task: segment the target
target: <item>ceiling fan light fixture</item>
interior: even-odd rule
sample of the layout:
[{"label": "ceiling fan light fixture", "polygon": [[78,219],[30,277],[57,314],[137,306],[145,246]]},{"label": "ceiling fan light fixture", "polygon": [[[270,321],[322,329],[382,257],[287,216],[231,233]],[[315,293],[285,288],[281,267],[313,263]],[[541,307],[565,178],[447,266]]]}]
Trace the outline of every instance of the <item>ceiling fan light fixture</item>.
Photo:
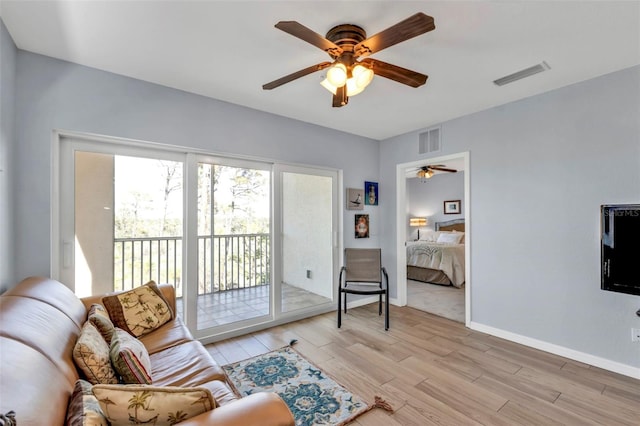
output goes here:
[{"label": "ceiling fan light fixture", "polygon": [[347,92],[347,96],[351,97],[356,95],[362,92],[366,86],[359,86],[356,78],[354,77],[348,79],[346,84]]},{"label": "ceiling fan light fixture", "polygon": [[364,87],[360,88],[361,87],[357,87],[356,82],[354,78],[351,78],[347,80],[347,84],[346,85],[347,91],[346,93],[348,97],[351,97],[356,95],[360,93],[364,90]]},{"label": "ceiling fan light fixture", "polygon": [[[343,64],[339,63],[330,67],[326,77],[320,84],[326,89],[335,95],[338,87],[342,87],[346,85],[346,95],[349,97],[354,96],[360,93],[369,85],[372,80],[374,75],[373,70],[361,64],[355,65],[349,72]],[[344,70],[344,77],[351,73],[351,77],[347,78],[343,84],[336,84],[342,82],[341,74]]]},{"label": "ceiling fan light fixture", "polygon": [[352,71],[353,78],[355,81],[356,86],[363,89],[370,84],[374,76],[373,70],[361,64],[356,64]]},{"label": "ceiling fan light fixture", "polygon": [[341,87],[345,85],[347,81],[347,69],[345,65],[341,63],[336,63],[328,69],[326,78],[331,85],[335,87]]},{"label": "ceiling fan light fixture", "polygon": [[320,84],[326,89],[334,95],[337,93],[337,87],[331,84],[327,78],[323,79]]},{"label": "ceiling fan light fixture", "polygon": [[433,170],[427,168],[423,168],[417,172],[417,177],[422,179],[424,179],[422,180],[431,178],[434,174]]}]

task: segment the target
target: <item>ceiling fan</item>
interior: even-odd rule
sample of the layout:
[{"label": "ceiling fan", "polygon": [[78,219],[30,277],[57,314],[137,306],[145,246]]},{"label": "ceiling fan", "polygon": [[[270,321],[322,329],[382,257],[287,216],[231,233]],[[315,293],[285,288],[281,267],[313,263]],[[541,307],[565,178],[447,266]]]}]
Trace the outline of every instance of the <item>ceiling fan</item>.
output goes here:
[{"label": "ceiling fan", "polygon": [[349,97],[360,93],[371,81],[375,74],[415,88],[424,84],[429,76],[378,60],[365,57],[394,45],[435,29],[434,18],[423,13],[417,13],[408,18],[368,38],[364,29],[356,25],[350,24],[339,25],[329,30],[325,37],[295,21],[279,21],[275,27],[315,46],[325,51],[332,58],[333,62],[321,62],[275,80],[262,86],[264,90],[270,90],[309,74],[328,68],[326,78],[321,84],[333,93],[332,107],[341,107],[347,104]]},{"label": "ceiling fan", "polygon": [[417,178],[426,179],[431,178],[435,173],[435,171],[449,172],[454,173],[458,171],[454,169],[448,168],[444,165],[430,165],[424,166],[419,168],[416,174]]}]

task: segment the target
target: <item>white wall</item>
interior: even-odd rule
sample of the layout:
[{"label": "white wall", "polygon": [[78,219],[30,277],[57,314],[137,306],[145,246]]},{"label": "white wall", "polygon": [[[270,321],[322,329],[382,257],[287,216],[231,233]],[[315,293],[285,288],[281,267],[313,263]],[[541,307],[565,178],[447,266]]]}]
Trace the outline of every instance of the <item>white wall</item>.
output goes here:
[{"label": "white wall", "polygon": [[[430,229],[435,230],[435,223],[445,221],[464,218],[464,171],[460,171],[455,173],[444,173],[436,174],[430,178],[425,180],[417,178],[408,178],[406,182],[406,194],[408,214],[405,221],[407,225],[407,233],[408,239],[413,239],[417,238],[417,229],[409,226],[409,219],[412,217],[426,217],[428,220],[428,225],[423,229]],[[444,202],[450,200],[461,200],[461,214],[444,214]]]},{"label": "white wall", "polygon": [[[631,342],[630,328],[640,326],[640,318],[634,314],[640,306],[640,297],[600,291],[599,206],[604,203],[638,203],[640,199],[640,67],[634,67],[594,79],[443,123],[443,155],[469,151],[471,192],[470,206],[471,258],[471,318],[472,322],[629,366],[640,367],[640,345]],[[382,141],[380,178],[389,197],[395,197],[396,165],[419,159],[417,131]],[[384,206],[382,237],[391,275],[396,276],[396,212],[394,206]]]},{"label": "white wall", "polygon": [[[378,146],[377,141],[301,122],[196,95],[19,50],[17,60],[16,125],[18,140],[16,151],[17,176],[16,181],[16,228],[19,238],[16,245],[16,273],[18,277],[50,274],[50,225],[51,133],[53,129],[62,129],[149,141],[202,149],[219,153],[232,153],[288,162],[344,169],[344,186],[352,186],[370,179],[377,182]],[[356,244],[351,233],[347,233],[343,241],[346,247]],[[345,223],[350,223],[348,213],[343,211]],[[375,236],[368,243],[378,245]]]},{"label": "white wall", "polygon": [[16,64],[17,49],[1,18],[0,21],[0,237],[0,287],[0,293],[12,286],[16,279],[14,263],[14,252],[15,240],[13,207],[14,203],[14,181],[15,169],[13,159],[16,142],[14,119]]}]

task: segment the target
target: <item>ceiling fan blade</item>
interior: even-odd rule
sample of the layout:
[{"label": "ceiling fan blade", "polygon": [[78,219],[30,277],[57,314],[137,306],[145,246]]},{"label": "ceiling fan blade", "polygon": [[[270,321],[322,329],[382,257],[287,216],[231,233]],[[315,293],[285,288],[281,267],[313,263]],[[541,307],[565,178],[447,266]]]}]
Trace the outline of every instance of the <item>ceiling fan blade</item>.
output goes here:
[{"label": "ceiling fan blade", "polygon": [[323,62],[318,64],[317,64],[298,71],[263,85],[262,88],[265,90],[270,90],[297,79],[317,71],[319,71],[328,67],[333,63],[329,62]]},{"label": "ceiling fan blade", "polygon": [[434,166],[429,166],[427,167],[433,170],[443,171],[448,172],[452,172],[454,173],[458,171],[454,169],[452,169],[442,167]]},{"label": "ceiling fan blade", "polygon": [[335,58],[339,56],[343,53],[343,49],[326,38],[301,24],[296,21],[280,21],[274,26],[277,28],[285,32],[311,44],[327,52],[331,56]]},{"label": "ceiling fan blade", "polygon": [[369,65],[375,74],[398,82],[415,88],[416,88],[424,84],[429,76],[413,71],[391,64],[371,58],[367,58],[361,61],[361,62]]},{"label": "ceiling fan blade", "polygon": [[354,47],[355,57],[367,56],[399,43],[435,29],[434,18],[423,13],[419,12],[404,20],[364,40]]}]

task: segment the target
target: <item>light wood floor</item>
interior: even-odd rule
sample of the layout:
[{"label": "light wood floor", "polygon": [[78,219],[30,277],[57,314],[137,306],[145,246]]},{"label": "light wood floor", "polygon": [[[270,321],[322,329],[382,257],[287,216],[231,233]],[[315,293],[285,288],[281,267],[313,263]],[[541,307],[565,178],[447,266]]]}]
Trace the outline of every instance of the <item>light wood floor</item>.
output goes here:
[{"label": "light wood floor", "polygon": [[206,346],[210,353],[221,365],[252,357],[286,345],[292,339],[298,339],[295,349],[351,391],[371,402],[376,394],[389,402],[395,410],[392,415],[378,408],[358,418],[353,424],[370,426],[419,425],[596,425],[640,425],[640,381],[467,329],[462,324],[406,307],[400,308],[391,306],[391,329],[384,333],[382,317],[378,317],[376,304],[350,310],[338,331],[334,312]]}]

